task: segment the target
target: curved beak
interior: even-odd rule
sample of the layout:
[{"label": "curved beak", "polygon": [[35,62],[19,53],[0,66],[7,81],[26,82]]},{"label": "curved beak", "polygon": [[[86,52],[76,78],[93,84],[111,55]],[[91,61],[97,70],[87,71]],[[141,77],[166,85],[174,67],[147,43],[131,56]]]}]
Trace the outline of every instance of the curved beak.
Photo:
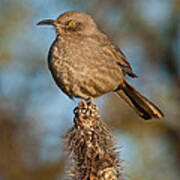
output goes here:
[{"label": "curved beak", "polygon": [[37,25],[55,25],[55,20],[46,19],[48,20],[43,20],[37,23]]}]

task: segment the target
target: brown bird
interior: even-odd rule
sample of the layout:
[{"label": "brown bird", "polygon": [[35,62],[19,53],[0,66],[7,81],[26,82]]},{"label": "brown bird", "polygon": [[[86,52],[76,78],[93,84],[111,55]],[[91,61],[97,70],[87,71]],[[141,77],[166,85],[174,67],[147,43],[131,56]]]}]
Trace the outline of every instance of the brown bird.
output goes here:
[{"label": "brown bird", "polygon": [[50,49],[48,57],[48,62],[49,68],[56,83],[64,93],[68,95],[71,98],[76,97],[81,98],[86,100],[90,98],[96,98],[108,92],[114,92],[123,98],[135,111],[139,116],[145,119],[157,118],[161,118],[164,116],[161,110],[140,93],[125,80],[125,76],[128,75],[133,78],[138,76],[132,71],[130,64],[120,49],[109,40],[108,36],[99,29],[91,16],[81,12],[69,11],[61,15],[55,20],[44,20],[38,23],[38,25],[52,25],[55,27],[57,36]]}]

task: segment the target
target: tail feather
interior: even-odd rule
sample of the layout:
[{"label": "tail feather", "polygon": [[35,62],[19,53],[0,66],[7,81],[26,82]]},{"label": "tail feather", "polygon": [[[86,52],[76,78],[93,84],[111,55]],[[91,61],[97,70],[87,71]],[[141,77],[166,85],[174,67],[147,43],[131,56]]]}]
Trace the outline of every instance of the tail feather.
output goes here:
[{"label": "tail feather", "polygon": [[164,116],[160,109],[156,106],[140,93],[133,87],[127,82],[125,81],[122,87],[118,88],[116,91],[117,94],[121,97],[128,103],[130,107],[134,109],[138,115],[144,119],[148,120],[152,118],[155,118],[160,119]]}]

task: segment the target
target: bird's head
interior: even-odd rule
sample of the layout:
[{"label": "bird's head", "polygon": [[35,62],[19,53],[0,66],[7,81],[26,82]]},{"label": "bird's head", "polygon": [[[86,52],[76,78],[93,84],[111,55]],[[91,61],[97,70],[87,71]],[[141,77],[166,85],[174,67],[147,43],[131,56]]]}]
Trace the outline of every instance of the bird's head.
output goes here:
[{"label": "bird's head", "polygon": [[76,33],[87,35],[93,34],[97,32],[97,27],[92,17],[84,13],[75,11],[68,11],[59,16],[56,20],[51,20],[49,19],[41,21],[36,25],[51,25],[55,27],[57,35],[61,35],[71,33],[69,34]]}]

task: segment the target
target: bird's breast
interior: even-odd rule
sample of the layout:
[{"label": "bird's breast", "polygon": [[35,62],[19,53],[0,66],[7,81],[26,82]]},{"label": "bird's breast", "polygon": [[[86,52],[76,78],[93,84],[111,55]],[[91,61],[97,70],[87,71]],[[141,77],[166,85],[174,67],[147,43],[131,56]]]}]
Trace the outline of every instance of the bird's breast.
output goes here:
[{"label": "bird's breast", "polygon": [[89,97],[97,97],[105,93],[117,88],[118,84],[122,81],[121,72],[118,66],[114,63],[107,60],[102,51],[93,40],[88,41],[84,40],[71,39],[69,40],[66,39],[66,41],[62,40],[60,42],[56,41],[51,48],[49,54],[49,68],[53,76],[56,83],[68,96],[73,97],[80,97],[86,99]]}]

